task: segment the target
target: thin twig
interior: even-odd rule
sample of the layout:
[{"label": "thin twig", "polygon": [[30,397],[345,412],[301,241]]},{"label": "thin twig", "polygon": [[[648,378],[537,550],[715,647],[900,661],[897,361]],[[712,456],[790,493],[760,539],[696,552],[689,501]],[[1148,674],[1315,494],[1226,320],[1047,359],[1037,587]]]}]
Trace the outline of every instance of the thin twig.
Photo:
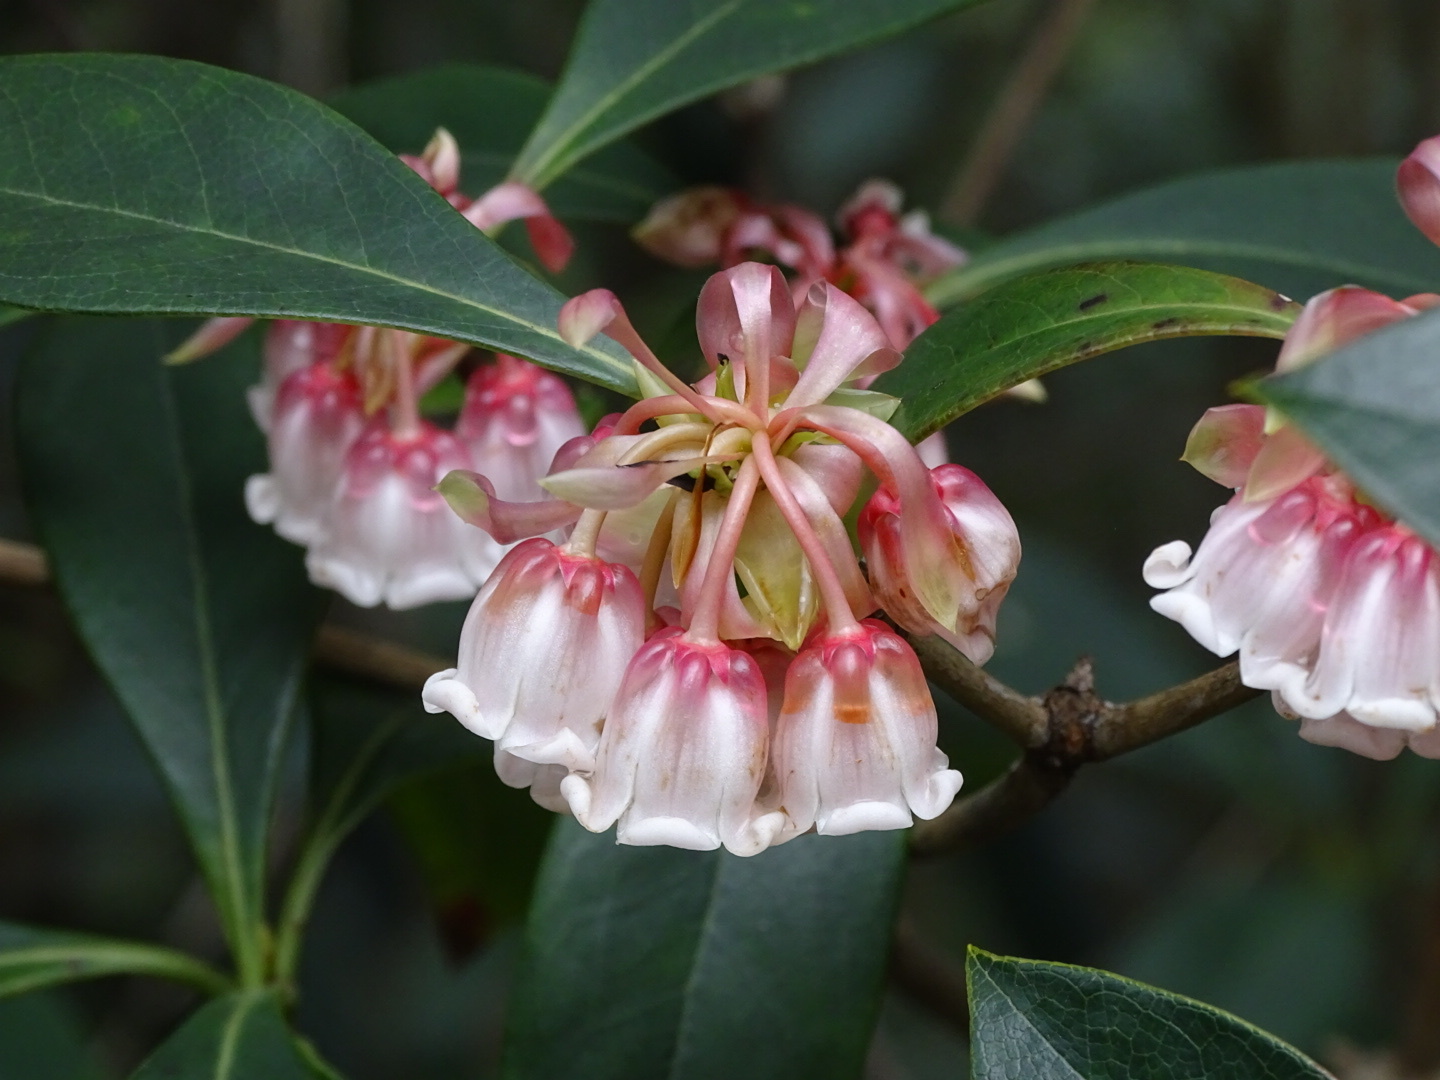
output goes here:
[{"label": "thin twig", "polygon": [[1052,6],[1010,74],[985,119],[971,149],[940,207],[940,219],[960,225],[973,225],[1001,179],[1034,116],[1064,64],[1096,0],[1053,0]]},{"label": "thin twig", "polygon": [[6,539],[0,539],[0,581],[27,586],[38,586],[47,584],[50,579],[48,561],[42,549],[34,545]]},{"label": "thin twig", "polygon": [[[986,696],[976,692],[978,669],[956,653],[942,667],[936,663],[950,645],[932,638],[913,640],[918,652],[924,648],[926,674],[943,689],[956,688],[958,700],[1019,742],[1025,751],[1008,772],[977,792],[959,800],[937,819],[918,823],[911,833],[911,851],[918,856],[953,851],[996,838],[1029,820],[1065,789],[1076,771],[1086,763],[1111,759],[1185,730],[1256,697],[1261,693],[1240,683],[1238,664],[1234,662],[1180,685],[1125,704],[1106,702],[1095,694],[1092,668],[1088,658],[1081,660],[1067,678],[1040,702],[1004,687],[1013,698],[1002,698],[999,712],[988,707]],[[1021,702],[1038,707],[1043,717],[1043,739],[1028,726],[1017,723]]]},{"label": "thin twig", "polygon": [[315,642],[313,654],[317,663],[336,672],[383,684],[397,689],[419,691],[429,676],[454,664],[441,659],[328,622],[321,627]]},{"label": "thin twig", "polygon": [[1022,747],[1037,748],[1043,745],[1048,735],[1048,717],[1043,704],[1039,699],[1026,696],[994,678],[939,637],[911,636],[901,631],[914,649],[929,679],[962,705],[994,724]]}]

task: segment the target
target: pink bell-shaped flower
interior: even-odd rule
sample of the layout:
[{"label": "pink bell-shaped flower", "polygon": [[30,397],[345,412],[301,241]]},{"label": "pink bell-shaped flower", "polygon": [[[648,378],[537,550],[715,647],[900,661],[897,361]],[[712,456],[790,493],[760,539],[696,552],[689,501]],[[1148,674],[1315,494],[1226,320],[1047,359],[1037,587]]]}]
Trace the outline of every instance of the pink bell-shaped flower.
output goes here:
[{"label": "pink bell-shaped flower", "polygon": [[[1151,599],[1152,608],[1180,623],[1201,644],[1222,657],[1238,651],[1242,683],[1271,692],[1278,712],[1301,721],[1301,737],[1375,758],[1391,758],[1407,745],[1424,756],[1440,758],[1440,570],[1435,549],[1360,495],[1351,482],[1285,419],[1258,406],[1234,405],[1210,410],[1192,430],[1184,460],[1238,494],[1217,510],[1197,551],[1181,540],[1159,547],[1144,564],[1145,581],[1165,591]],[[1277,367],[1290,371],[1356,338],[1434,305],[1438,300],[1425,294],[1400,302],[1350,286],[1313,298],[1287,337]]]},{"label": "pink bell-shaped flower", "polygon": [[434,487],[449,470],[469,468],[469,454],[453,435],[424,422],[413,433],[393,431],[382,417],[371,423],[347,452],[338,485],[327,509],[319,538],[312,543],[306,562],[313,581],[334,589],[360,607],[382,603],[398,609],[471,596],[480,577],[493,563],[493,540],[456,518]]},{"label": "pink bell-shaped flower", "polygon": [[859,515],[858,530],[874,590],[881,606],[905,629],[916,634],[939,634],[973,661],[982,664],[993,655],[997,612],[1018,570],[1021,551],[1018,531],[1010,514],[978,476],[959,465],[949,464],[930,470],[930,481],[943,506],[953,556],[950,576],[956,581],[950,592],[957,606],[953,630],[941,623],[923,604],[909,572],[905,552],[905,531],[923,526],[906,520],[899,498],[890,485],[879,488]]},{"label": "pink bell-shaped flower", "polygon": [[603,831],[618,822],[617,842],[636,845],[667,845],[704,851],[723,846],[737,855],[752,855],[769,845],[782,823],[779,813],[755,816],[755,799],[765,774],[768,736],[766,686],[758,664],[746,653],[722,643],[693,641],[676,627],[658,632],[631,660],[606,719],[592,776],[573,772],[560,787],[578,821],[591,831]]},{"label": "pink bell-shaped flower", "polygon": [[[541,537],[522,541],[508,552],[475,599],[461,634],[458,666],[429,678],[422,694],[427,712],[449,712],[476,734],[496,740],[497,752],[537,765],[583,770],[592,769],[601,727],[627,665],[643,643],[647,605],[638,582],[630,569],[589,555],[573,554]],[[531,784],[536,773],[510,761],[511,776]]]},{"label": "pink bell-shaped flower", "polygon": [[574,398],[564,381],[534,364],[500,353],[495,364],[478,366],[468,381],[464,402],[455,433],[468,446],[476,467],[493,485],[496,497],[517,502],[544,497],[537,481],[547,473],[558,450],[571,440],[586,435]]},{"label": "pink bell-shaped flower", "polygon": [[841,835],[860,831],[909,827],[915,816],[930,820],[945,811],[962,785],[962,778],[937,747],[937,715],[920,663],[908,645],[881,622],[866,619],[846,632],[823,635],[800,652],[789,668],[771,757],[780,803],[787,817],[786,837],[814,828],[821,834]]},{"label": "pink bell-shaped flower", "polygon": [[250,477],[245,488],[246,505],[254,521],[273,525],[279,535],[302,546],[314,542],[321,534],[325,513],[341,474],[346,455],[365,425],[358,384],[350,372],[339,372],[323,361],[294,372],[283,382],[276,397],[268,433],[270,472]]}]

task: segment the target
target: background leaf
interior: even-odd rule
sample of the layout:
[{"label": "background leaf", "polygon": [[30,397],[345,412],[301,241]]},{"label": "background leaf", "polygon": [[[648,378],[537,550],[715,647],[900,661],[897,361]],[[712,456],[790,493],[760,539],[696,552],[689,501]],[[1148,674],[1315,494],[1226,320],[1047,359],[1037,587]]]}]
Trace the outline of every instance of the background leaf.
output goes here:
[{"label": "background leaf", "polygon": [[219,909],[244,979],[258,977],[266,835],[276,781],[322,596],[306,583],[301,550],[248,519],[241,494],[246,474],[264,469],[263,442],[245,407],[243,392],[256,370],[253,336],[204,364],[173,369],[157,361],[182,330],[148,321],[57,320],[23,362],[18,393],[18,436],[29,506],[77,629],[123,705],[165,780]]},{"label": "background leaf", "polygon": [[1440,544],[1440,392],[1440,313],[1430,312],[1370,334],[1296,372],[1263,380],[1253,387],[1264,400],[1284,411],[1375,501],[1436,544]]},{"label": "background leaf", "polygon": [[1009,387],[1073,363],[1141,342],[1192,335],[1244,335],[1282,338],[1301,309],[1269,289],[1234,278],[1188,268],[1141,263],[1102,263],[1041,272],[1003,283],[966,306],[945,315],[911,344],[901,365],[881,377],[872,389],[903,398],[892,423],[915,442]]},{"label": "background leaf", "polygon": [[24,993],[50,985],[118,974],[143,974],[185,982],[212,993],[226,989],[227,980],[209,966],[186,953],[150,944],[0,922],[0,996]]},{"label": "background leaf", "polygon": [[967,965],[971,1004],[972,1080],[1149,1080],[1157,1077],[1240,1078],[1247,1080],[1325,1080],[1330,1075],[1293,1048],[1237,1018],[1212,1007],[1107,973],[1085,968],[1000,957],[972,948]]},{"label": "background leaf", "polygon": [[[438,126],[445,126],[456,138],[463,154],[462,189],[474,197],[502,181],[551,97],[550,84],[528,73],[486,65],[453,63],[368,83],[337,96],[328,103],[394,152],[419,153]],[[572,168],[546,191],[546,202],[561,219],[631,222],[641,219],[656,201],[679,186],[678,180],[650,156],[629,143],[619,142],[602,150],[583,165]]]},{"label": "background leaf", "polygon": [[479,760],[489,763],[491,744],[472,735],[450,717],[425,714],[417,695],[331,678],[318,678],[312,695],[311,792],[312,817],[289,889],[279,929],[276,967],[281,979],[293,979],[305,924],[326,867],[342,840],[399,784],[414,777]]},{"label": "background leaf", "polygon": [[527,928],[526,950],[512,1006],[503,1074],[515,1078],[629,1080],[723,1078],[842,1080],[859,1075],[878,1006],[891,925],[905,862],[905,832],[879,832],[838,838],[806,836],[752,858],[660,848],[623,847],[564,818],[552,835]]},{"label": "background leaf", "polygon": [[554,324],[563,296],[527,273],[451,208],[406,166],[337,113],[287,88],[223,69],[151,56],[93,55],[11,56],[0,60],[0,300],[38,309],[120,313],[288,316],[399,327],[513,352],[624,392],[634,389],[630,361],[607,339],[576,350],[562,343]]},{"label": "background leaf", "polygon": [[405,784],[389,799],[388,806],[418,863],[446,952],[454,963],[468,959],[498,927],[524,919],[531,897],[542,853],[555,815],[535,805],[528,792],[509,788],[497,778],[488,753],[485,761],[470,766],[416,778]]},{"label": "background leaf", "polygon": [[928,295],[941,307],[969,299],[1005,280],[1043,268],[1093,260],[1162,259],[1238,275],[1302,299],[1340,284],[1355,283],[1401,296],[1440,288],[1440,252],[1406,219],[1395,196],[1396,159],[1354,161],[1296,162],[1216,171],[1167,182],[1061,218],[987,246],[968,263],[930,287]]},{"label": "background leaf", "polygon": [[897,33],[938,15],[974,5],[977,0],[627,0],[593,0],[588,6],[554,97],[515,165],[516,177],[542,188],[568,171],[576,162],[649,120],[715,92],[760,75],[809,63]]},{"label": "background leaf", "polygon": [[247,991],[217,999],[198,1010],[132,1074],[132,1080],[319,1080],[333,1080],[333,1074],[315,1059],[312,1051],[298,1043],[283,1021],[280,1005],[272,992]]}]

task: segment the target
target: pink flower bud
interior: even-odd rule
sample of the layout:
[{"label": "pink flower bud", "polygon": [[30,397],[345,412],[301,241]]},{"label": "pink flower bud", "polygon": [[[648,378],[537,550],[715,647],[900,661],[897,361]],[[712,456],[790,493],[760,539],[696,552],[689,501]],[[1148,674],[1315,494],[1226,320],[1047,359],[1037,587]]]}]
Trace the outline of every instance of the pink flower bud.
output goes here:
[{"label": "pink flower bud", "polygon": [[[572,554],[538,537],[519,543],[504,557],[477,596],[462,630],[457,668],[437,673],[427,681],[422,697],[429,712],[448,711],[477,734],[496,740],[497,750],[527,762],[589,771],[604,719],[626,667],[643,642],[646,606],[638,581],[628,568],[589,556]],[[524,770],[511,762],[515,777]]]},{"label": "pink flower bud", "polygon": [[320,536],[313,544],[306,561],[313,581],[332,588],[362,607],[384,603],[396,609],[470,596],[495,563],[494,541],[481,531],[463,523],[433,488],[449,470],[470,468],[470,455],[453,435],[425,423],[414,437],[391,432],[382,417],[371,423],[346,454],[342,475],[327,511]]},{"label": "pink flower bud", "polygon": [[720,261],[726,235],[742,212],[742,199],[735,191],[717,186],[704,186],[686,190],[666,198],[655,204],[644,220],[632,230],[632,237],[644,248],[656,257],[683,267],[698,268],[716,264]]},{"label": "pink flower bud", "polygon": [[292,374],[281,384],[268,430],[270,473],[249,477],[244,493],[251,517],[261,524],[272,524],[279,535],[300,545],[310,544],[319,538],[326,510],[340,476],[346,454],[365,425],[358,385],[352,374],[337,372],[327,363],[316,363]]},{"label": "pink flower bud", "polygon": [[1397,189],[1402,206],[1412,222],[1434,243],[1440,244],[1440,136],[1422,141],[1402,163],[1397,173]]},{"label": "pink flower bud", "polygon": [[605,722],[592,776],[574,773],[562,782],[562,792],[582,826],[600,832],[618,822],[618,843],[669,846],[709,851],[723,845],[737,855],[755,854],[770,844],[782,821],[778,812],[756,817],[755,799],[765,772],[768,737],[766,686],[758,665],[749,654],[721,643],[693,642],[678,629],[662,629],[631,660]]},{"label": "pink flower bud", "polygon": [[948,808],[963,781],[959,773],[949,768],[946,756],[937,748],[937,713],[918,659],[903,640],[878,621],[865,619],[853,633],[822,637],[800,652],[789,668],[773,749],[772,769],[778,786],[779,803],[787,816],[786,836],[815,828],[820,834],[841,835],[860,831],[909,827],[915,816],[931,820]]},{"label": "pink flower bud", "polygon": [[996,618],[1000,604],[1016,574],[1021,552],[1018,531],[1004,506],[974,473],[953,463],[930,470],[930,480],[944,508],[950,535],[947,539],[951,557],[943,568],[949,579],[945,593],[956,602],[955,628],[952,632],[925,607],[907,564],[905,530],[916,526],[904,519],[899,499],[888,485],[880,487],[862,511],[857,527],[874,591],[883,609],[900,625],[912,633],[941,635],[974,662],[983,663],[993,654]]}]

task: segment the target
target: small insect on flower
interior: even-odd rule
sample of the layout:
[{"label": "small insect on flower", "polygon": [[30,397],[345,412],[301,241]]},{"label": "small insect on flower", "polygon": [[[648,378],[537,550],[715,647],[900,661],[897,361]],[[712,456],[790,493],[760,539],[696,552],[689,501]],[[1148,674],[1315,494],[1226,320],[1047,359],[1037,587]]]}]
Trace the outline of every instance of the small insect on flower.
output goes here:
[{"label": "small insect on flower", "polygon": [[[619,842],[755,853],[813,828],[826,834],[901,827],[943,812],[961,784],[938,747],[935,709],[915,655],[900,635],[868,617],[880,607],[916,633],[942,632],[978,662],[993,649],[994,612],[1016,572],[1020,545],[1010,516],[978,478],[955,465],[932,471],[887,420],[897,402],[855,384],[898,364],[901,357],[871,313],[831,282],[813,283],[797,308],[780,269],[748,261],[712,276],[697,299],[697,333],[710,373],[690,386],[664,366],[637,334],[614,294],[596,289],[565,304],[559,332],[574,345],[604,331],[631,353],[644,398],[589,436],[562,447],[542,484],[551,500],[510,501],[486,475],[458,470],[438,487],[459,515],[503,542],[569,528],[563,545],[529,539],[503,562],[471,608],[456,668],[433,676],[424,694],[428,709],[450,711],[505,752],[501,777],[553,806],[557,765],[567,769],[558,791],[581,823],[596,832],[616,825]],[[861,531],[885,569],[867,579],[844,521],[859,496],[867,469],[879,484]]]}]

